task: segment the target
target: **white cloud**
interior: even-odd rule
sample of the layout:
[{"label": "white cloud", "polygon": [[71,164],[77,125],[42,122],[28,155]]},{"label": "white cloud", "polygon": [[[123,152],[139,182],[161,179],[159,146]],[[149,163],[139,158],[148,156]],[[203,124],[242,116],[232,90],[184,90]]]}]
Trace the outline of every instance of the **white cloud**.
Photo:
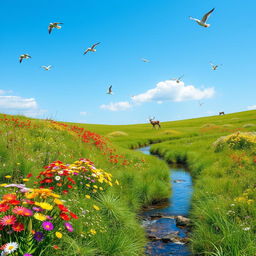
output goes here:
[{"label": "white cloud", "polygon": [[81,111],[80,114],[81,115],[85,116],[85,115],[89,114],[87,112],[83,111]]},{"label": "white cloud", "polygon": [[211,98],[215,93],[215,92],[214,88],[211,88],[199,89],[192,85],[189,85],[185,86],[184,82],[176,83],[176,81],[171,80],[168,80],[157,83],[156,87],[145,92],[134,96],[132,98],[133,102],[138,104],[140,103],[156,101],[158,103],[166,101],[171,101],[178,102],[190,100],[200,100],[208,98]]},{"label": "white cloud", "polygon": [[99,107],[102,109],[106,109],[112,111],[122,111],[130,109],[132,106],[129,102],[125,101],[123,102],[119,102],[107,104],[104,104]]},{"label": "white cloud", "polygon": [[252,106],[248,106],[247,109],[250,110],[256,110],[256,105],[250,105]]},{"label": "white cloud", "polygon": [[35,99],[33,98],[24,98],[17,96],[0,96],[0,109],[33,109],[37,108],[37,103]]},{"label": "white cloud", "polygon": [[26,116],[31,117],[38,117],[43,115],[48,111],[39,108],[37,102],[34,98],[26,98],[18,96],[10,95],[4,95],[7,94],[11,94],[12,92],[11,90],[5,91],[7,90],[1,90],[0,88],[0,111],[5,113],[14,115],[17,114]]}]

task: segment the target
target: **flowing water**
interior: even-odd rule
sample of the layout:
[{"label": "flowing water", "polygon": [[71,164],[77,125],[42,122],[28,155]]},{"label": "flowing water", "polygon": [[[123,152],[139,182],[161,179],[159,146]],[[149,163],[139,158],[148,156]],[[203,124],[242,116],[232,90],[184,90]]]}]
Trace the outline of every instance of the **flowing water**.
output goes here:
[{"label": "flowing water", "polygon": [[[176,220],[176,216],[183,216],[187,218],[191,204],[191,198],[193,190],[192,183],[192,179],[190,173],[183,168],[174,168],[170,165],[170,180],[172,193],[167,203],[152,208],[143,212],[143,224],[150,238],[162,238],[171,237],[171,239],[153,239],[146,245],[146,254],[156,256],[165,256],[169,255],[178,256],[188,256],[192,255],[189,250],[186,240],[187,235],[189,231],[186,226],[177,226]],[[144,148],[137,149],[145,154],[150,154],[150,147],[144,147]]]}]

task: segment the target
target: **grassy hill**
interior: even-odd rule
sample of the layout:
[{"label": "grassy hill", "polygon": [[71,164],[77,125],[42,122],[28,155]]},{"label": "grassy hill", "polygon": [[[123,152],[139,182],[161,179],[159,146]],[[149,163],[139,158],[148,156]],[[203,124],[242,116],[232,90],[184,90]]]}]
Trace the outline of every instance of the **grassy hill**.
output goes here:
[{"label": "grassy hill", "polygon": [[[168,161],[187,164],[194,178],[195,191],[193,198],[191,215],[193,226],[191,245],[193,252],[205,255],[245,256],[255,255],[256,209],[255,199],[256,169],[255,137],[256,125],[256,110],[226,115],[200,118],[162,123],[162,129],[152,129],[151,124],[125,125],[100,125],[61,123],[48,120],[34,120],[17,116],[0,115],[0,177],[1,181],[0,190],[0,232],[3,244],[17,241],[19,254],[48,255],[83,255],[143,255],[143,248],[146,242],[144,232],[137,220],[137,214],[143,206],[169,196],[169,168],[164,162],[129,149],[155,143],[151,148],[152,152],[160,155]],[[21,184],[34,189],[25,193],[15,185],[8,188],[8,184]],[[17,206],[24,207],[33,212],[33,215],[26,217]],[[16,220],[3,218],[12,215]],[[39,236],[43,234],[43,239],[38,241]],[[15,221],[10,225],[5,221]],[[52,230],[50,226],[49,222],[55,226]],[[57,194],[60,201],[56,200]],[[72,229],[66,225],[72,225]]]}]

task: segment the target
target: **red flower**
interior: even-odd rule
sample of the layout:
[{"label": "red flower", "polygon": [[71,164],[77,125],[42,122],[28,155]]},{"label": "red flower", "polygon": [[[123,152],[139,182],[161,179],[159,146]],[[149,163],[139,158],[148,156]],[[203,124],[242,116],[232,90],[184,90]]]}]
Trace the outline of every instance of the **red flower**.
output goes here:
[{"label": "red flower", "polygon": [[27,176],[27,178],[29,178],[33,176],[30,172]]},{"label": "red flower", "polygon": [[53,247],[55,250],[59,250],[61,248],[59,246],[55,245],[53,245]]},{"label": "red flower", "polygon": [[60,216],[62,219],[67,221],[71,219],[70,218],[67,214],[66,215],[63,211],[60,215]]},{"label": "red flower", "polygon": [[68,188],[71,189],[74,187],[71,185],[67,185]]},{"label": "red flower", "polygon": [[71,183],[76,184],[76,183],[72,178],[68,177],[67,178]]},{"label": "red flower", "polygon": [[17,198],[15,194],[7,194],[3,195],[2,199],[6,201],[16,200],[16,198]]},{"label": "red flower", "polygon": [[12,227],[13,230],[17,232],[20,232],[24,230],[24,225],[21,223],[15,223]]},{"label": "red flower", "polygon": [[8,205],[4,204],[0,204],[0,212],[6,212],[10,207]]},{"label": "red flower", "polygon": [[20,201],[18,200],[13,200],[9,201],[9,204],[14,205],[19,205],[20,203]]},{"label": "red flower", "polygon": [[77,218],[79,217],[72,212],[70,212],[70,216],[75,219],[79,219]]},{"label": "red flower", "polygon": [[69,212],[68,208],[67,208],[63,205],[59,204],[58,206],[61,211],[64,212]]},{"label": "red flower", "polygon": [[13,225],[16,221],[16,217],[13,215],[8,215],[4,216],[4,217],[0,219],[0,225],[6,226],[9,225]]}]

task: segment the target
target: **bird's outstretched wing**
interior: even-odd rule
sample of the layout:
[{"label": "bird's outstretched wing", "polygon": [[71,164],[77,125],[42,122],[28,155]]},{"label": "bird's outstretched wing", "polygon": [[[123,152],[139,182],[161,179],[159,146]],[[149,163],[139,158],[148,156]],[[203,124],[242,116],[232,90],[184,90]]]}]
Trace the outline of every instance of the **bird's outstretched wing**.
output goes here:
[{"label": "bird's outstretched wing", "polygon": [[84,55],[88,53],[89,49],[87,49],[84,53]]},{"label": "bird's outstretched wing", "polygon": [[48,29],[49,34],[51,34],[52,30],[53,29],[51,25],[50,26],[49,24]]},{"label": "bird's outstretched wing", "polygon": [[205,23],[209,17],[211,13],[216,9],[214,7],[213,9],[209,11],[209,12],[204,15],[201,21]]},{"label": "bird's outstretched wing", "polygon": [[21,56],[19,59],[20,64],[21,63],[22,63],[23,58]]},{"label": "bird's outstretched wing", "polygon": [[109,92],[112,92],[112,84],[109,88]]},{"label": "bird's outstretched wing", "polygon": [[98,45],[101,43],[99,42],[95,44],[90,48],[93,49]]}]

